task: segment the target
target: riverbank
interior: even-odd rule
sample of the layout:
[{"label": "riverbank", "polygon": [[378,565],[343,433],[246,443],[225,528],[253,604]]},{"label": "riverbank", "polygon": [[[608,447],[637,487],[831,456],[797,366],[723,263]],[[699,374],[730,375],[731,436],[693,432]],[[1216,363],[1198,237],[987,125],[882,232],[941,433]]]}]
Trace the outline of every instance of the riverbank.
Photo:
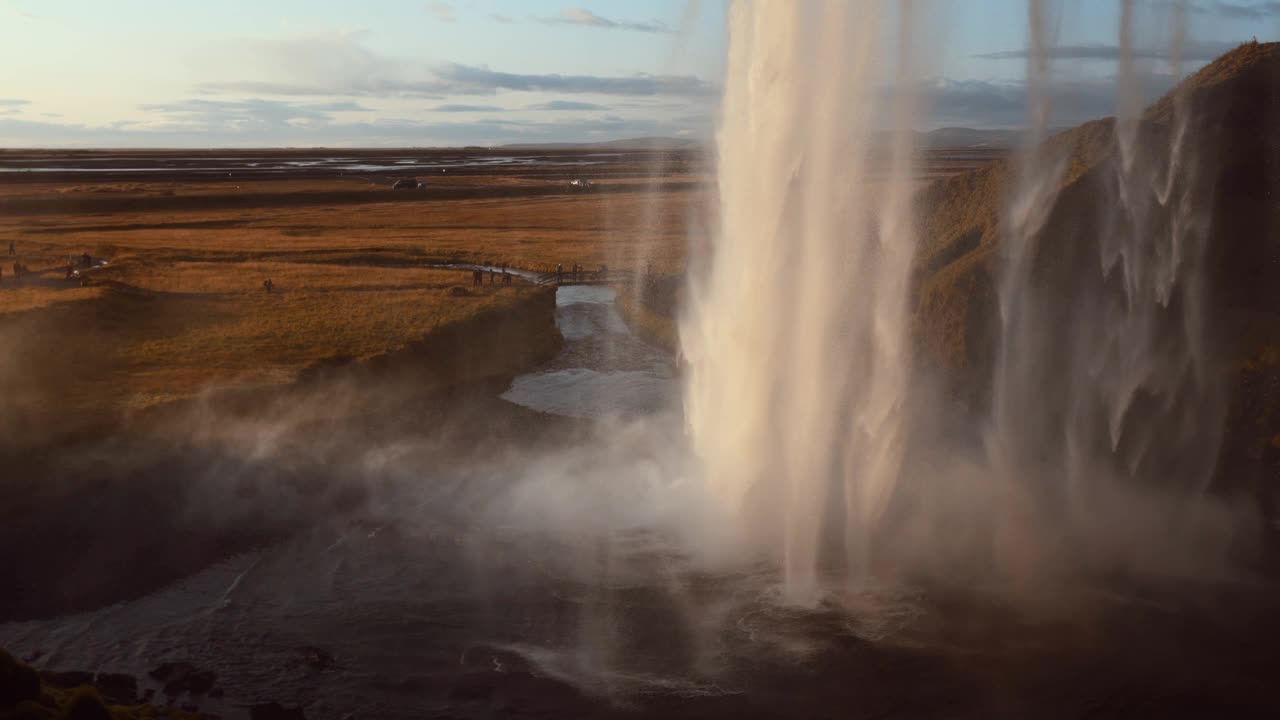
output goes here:
[{"label": "riverbank", "polygon": [[[562,425],[496,399],[513,377],[551,358],[560,346],[552,289],[528,287],[473,290],[460,298],[411,287],[390,320],[423,329],[425,313],[439,317],[456,308],[411,307],[414,296],[456,303],[472,312],[406,338],[332,322],[315,331],[317,360],[303,348],[292,364],[246,378],[240,367],[266,363],[262,352],[225,342],[225,357],[182,334],[200,331],[185,325],[173,336],[150,336],[111,316],[125,312],[140,325],[164,323],[168,302],[200,302],[99,287],[95,296],[8,317],[5,329],[28,328],[23,347],[6,378],[10,410],[31,397],[33,412],[4,415],[14,426],[3,459],[6,477],[0,527],[0,574],[15,580],[0,598],[0,619],[55,615],[134,596],[224,556],[278,537],[321,516],[358,507],[362,499],[360,459],[384,442],[431,442],[444,462],[464,458],[489,444],[534,442]],[[315,311],[300,300],[302,307],[281,317],[223,316],[221,328],[205,331],[222,338],[251,324],[278,349],[301,331],[288,323]],[[96,352],[75,352],[58,338],[96,339]],[[241,300],[252,308],[290,300],[280,292]],[[159,358],[151,365],[123,360],[133,353]],[[447,286],[464,274],[421,270],[414,273],[439,273]],[[382,352],[368,352],[374,337],[387,338]],[[362,302],[358,292],[344,302]]]}]

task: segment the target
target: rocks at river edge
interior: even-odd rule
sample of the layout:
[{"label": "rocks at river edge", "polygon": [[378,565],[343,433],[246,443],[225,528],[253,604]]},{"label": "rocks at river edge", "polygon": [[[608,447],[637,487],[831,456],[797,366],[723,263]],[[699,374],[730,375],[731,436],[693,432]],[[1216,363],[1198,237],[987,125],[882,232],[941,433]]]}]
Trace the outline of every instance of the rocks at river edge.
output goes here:
[{"label": "rocks at river edge", "polygon": [[111,704],[122,705],[135,705],[141,701],[137,679],[130,675],[118,673],[93,673],[82,671],[41,671],[40,678],[46,686],[64,689],[74,689],[86,686],[94,688],[104,701]]},{"label": "rocks at river edge", "polygon": [[90,672],[78,671],[41,671],[40,678],[44,684],[60,688],[75,688],[84,685],[93,684],[94,674]]},{"label": "rocks at river edge", "polygon": [[137,679],[129,675],[118,673],[98,673],[93,684],[98,690],[103,699],[113,704],[126,705],[135,704],[140,700]]},{"label": "rocks at river edge", "polygon": [[171,697],[185,692],[194,695],[204,694],[212,689],[216,681],[216,674],[210,671],[199,670],[190,662],[167,662],[150,671],[149,675],[163,684],[165,693]]},{"label": "rocks at river edge", "polygon": [[143,704],[138,697],[138,682],[134,677],[122,674],[75,671],[37,671],[0,648],[0,719],[52,720],[56,718],[74,718],[80,720],[111,720],[115,718],[168,718],[172,720],[200,720],[213,717],[199,713],[190,703],[185,708],[159,707]]}]

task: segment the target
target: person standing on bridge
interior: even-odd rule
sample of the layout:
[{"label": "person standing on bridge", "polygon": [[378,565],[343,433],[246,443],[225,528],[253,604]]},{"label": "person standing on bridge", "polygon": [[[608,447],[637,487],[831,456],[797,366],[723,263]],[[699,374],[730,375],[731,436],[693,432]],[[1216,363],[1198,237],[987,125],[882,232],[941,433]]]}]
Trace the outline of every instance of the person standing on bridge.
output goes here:
[{"label": "person standing on bridge", "polygon": [[555,270],[556,280],[557,284],[561,284],[563,277],[563,268],[562,264],[558,263]]}]

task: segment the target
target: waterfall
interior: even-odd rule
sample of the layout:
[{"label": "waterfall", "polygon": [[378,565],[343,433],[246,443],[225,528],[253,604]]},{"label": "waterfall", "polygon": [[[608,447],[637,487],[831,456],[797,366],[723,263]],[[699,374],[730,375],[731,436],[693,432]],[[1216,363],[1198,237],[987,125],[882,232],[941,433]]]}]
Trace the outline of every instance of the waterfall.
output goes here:
[{"label": "waterfall", "polygon": [[[722,118],[717,138],[719,215],[711,265],[704,277],[694,279],[680,330],[689,369],[685,408],[688,428],[709,486],[734,515],[748,541],[776,552],[785,570],[786,594],[797,602],[811,602],[821,588],[820,576],[831,544],[840,572],[864,574],[875,529],[898,478],[905,424],[903,398],[908,377],[908,288],[914,245],[910,201],[915,112],[911,55],[912,2],[739,2],[730,8],[730,38]],[[898,22],[894,64],[886,68],[881,54],[885,30]],[[886,70],[899,89],[883,114]],[[886,120],[895,130],[882,132]]]},{"label": "waterfall", "polygon": [[[1125,0],[1118,15],[1117,117],[1085,181],[1080,179],[1070,143],[1051,137],[1057,9],[1049,0],[1028,0],[1027,133],[1007,163],[999,217],[990,400],[966,421],[982,429],[979,467],[943,458],[928,481],[904,476],[904,453],[918,420],[907,411],[914,383],[911,352],[915,130],[927,121],[913,43],[919,19],[913,2],[762,1],[731,4],[725,87],[718,136],[718,215],[708,263],[694,265],[679,332],[686,361],[685,420],[705,483],[733,524],[739,546],[780,566],[788,601],[811,605],[833,586],[871,580],[894,537],[886,511],[894,498],[914,493],[911,543],[927,542],[982,565],[1036,564],[1053,557],[1089,560],[1094,549],[1120,556],[1170,536],[1212,476],[1225,409],[1206,316],[1207,185],[1189,138],[1188,111],[1179,101],[1169,123],[1149,124],[1142,117],[1143,52],[1135,51],[1136,4]],[[1169,71],[1180,74],[1186,7],[1170,7]],[[963,515],[967,540],[933,529]]]}]

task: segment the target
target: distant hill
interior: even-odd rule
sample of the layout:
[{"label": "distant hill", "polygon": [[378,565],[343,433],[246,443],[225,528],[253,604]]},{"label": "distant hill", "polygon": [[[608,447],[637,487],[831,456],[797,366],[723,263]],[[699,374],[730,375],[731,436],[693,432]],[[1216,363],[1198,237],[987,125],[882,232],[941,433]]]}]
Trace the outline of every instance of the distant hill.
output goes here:
[{"label": "distant hill", "polygon": [[505,149],[607,149],[674,150],[695,149],[701,144],[696,141],[688,139],[657,137],[642,137],[595,142],[575,143],[564,142],[550,143],[522,143],[510,144],[499,146]]},{"label": "distant hill", "polygon": [[919,134],[919,144],[932,148],[1003,148],[1015,146],[1023,131],[1007,129],[978,129],[959,127],[946,127]]},{"label": "distant hill", "polygon": [[[1022,130],[1008,129],[980,129],[957,127],[947,127],[917,134],[917,142],[920,146],[930,148],[1008,148],[1016,145],[1022,134]],[[517,143],[498,146],[504,149],[531,150],[560,149],[648,150],[686,150],[701,147],[702,143],[689,139],[662,137],[641,137],[595,142]]]}]

